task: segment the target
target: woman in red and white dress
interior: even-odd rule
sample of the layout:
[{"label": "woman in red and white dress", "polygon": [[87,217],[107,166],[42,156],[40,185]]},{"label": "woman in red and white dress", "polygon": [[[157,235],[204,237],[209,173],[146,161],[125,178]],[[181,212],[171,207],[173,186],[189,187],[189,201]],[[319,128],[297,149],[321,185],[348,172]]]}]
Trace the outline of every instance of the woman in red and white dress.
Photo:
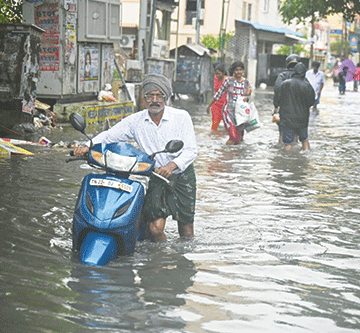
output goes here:
[{"label": "woman in red and white dress", "polygon": [[244,125],[237,126],[236,124],[234,110],[235,112],[235,104],[238,98],[243,97],[244,102],[248,102],[252,91],[250,83],[247,79],[242,77],[244,70],[244,64],[240,61],[236,61],[231,64],[229,71],[231,76],[226,78],[210,103],[208,107],[208,112],[213,104],[221,98],[226,92],[226,103],[223,108],[223,120],[229,134],[229,138],[226,143],[228,145],[233,145],[238,144],[243,140],[244,130]]},{"label": "woman in red and white dress", "polygon": [[[226,105],[226,94],[222,95],[220,99],[214,102],[211,107],[212,125],[211,130],[217,130],[220,123],[223,118],[222,119],[223,107],[225,103]],[[219,64],[215,67],[214,88],[215,93],[217,92],[222,85],[223,81],[227,78],[226,73],[225,67],[223,64]],[[207,109],[208,114],[209,113],[209,109]]]}]

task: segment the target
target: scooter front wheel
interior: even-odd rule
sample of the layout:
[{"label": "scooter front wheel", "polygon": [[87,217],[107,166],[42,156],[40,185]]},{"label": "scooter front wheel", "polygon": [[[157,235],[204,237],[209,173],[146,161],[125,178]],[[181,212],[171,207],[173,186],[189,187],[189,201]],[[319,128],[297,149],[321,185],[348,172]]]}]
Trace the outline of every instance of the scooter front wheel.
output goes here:
[{"label": "scooter front wheel", "polygon": [[112,236],[108,234],[104,234],[97,232],[89,232],[84,238],[80,248],[80,261],[85,264],[90,265],[97,266],[101,266],[105,265],[109,262],[117,257],[118,251],[118,245],[116,239]]}]

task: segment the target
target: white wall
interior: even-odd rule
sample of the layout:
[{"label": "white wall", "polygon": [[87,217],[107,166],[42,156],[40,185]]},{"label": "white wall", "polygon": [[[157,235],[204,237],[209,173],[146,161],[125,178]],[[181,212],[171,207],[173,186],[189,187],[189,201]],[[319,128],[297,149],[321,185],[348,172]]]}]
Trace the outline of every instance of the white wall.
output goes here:
[{"label": "white wall", "polygon": [[139,26],[140,12],[140,4],[139,0],[135,0],[131,1],[121,0],[122,16],[122,26],[133,27],[135,26]]}]

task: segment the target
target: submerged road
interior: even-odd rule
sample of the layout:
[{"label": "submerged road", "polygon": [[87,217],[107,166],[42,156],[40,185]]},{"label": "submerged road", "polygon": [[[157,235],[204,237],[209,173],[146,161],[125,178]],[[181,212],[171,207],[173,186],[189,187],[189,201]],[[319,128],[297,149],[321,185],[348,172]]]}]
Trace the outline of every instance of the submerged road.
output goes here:
[{"label": "submerged road", "polygon": [[[0,297],[2,308],[0,331],[9,332],[200,332],[250,332],[358,332],[360,328],[360,170],[359,166],[360,140],[360,93],[352,92],[350,83],[343,97],[329,80],[325,86],[318,114],[312,115],[309,127],[311,150],[303,153],[296,144],[292,152],[286,152],[278,142],[277,126],[271,122],[272,102],[272,89],[256,90],[253,96],[263,127],[245,135],[245,141],[238,146],[226,147],[227,134],[222,126],[218,132],[210,132],[211,121],[205,106],[185,98],[174,102],[175,106],[186,108],[192,116],[200,153],[195,163],[198,187],[194,240],[189,242],[178,241],[176,224],[169,219],[166,230],[169,240],[164,244],[139,243],[133,256],[120,258],[105,267],[97,268],[82,266],[72,254],[72,215],[82,178],[92,170],[80,162],[65,164],[68,149],[30,147],[35,156],[0,159],[0,252]],[[67,125],[62,131],[56,130],[48,137],[53,142],[85,139]]]}]

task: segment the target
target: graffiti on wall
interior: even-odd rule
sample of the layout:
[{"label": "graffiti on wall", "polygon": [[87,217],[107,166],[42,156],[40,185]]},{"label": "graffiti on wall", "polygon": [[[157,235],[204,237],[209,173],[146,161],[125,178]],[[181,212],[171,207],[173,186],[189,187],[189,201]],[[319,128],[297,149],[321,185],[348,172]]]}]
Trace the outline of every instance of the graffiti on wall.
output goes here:
[{"label": "graffiti on wall", "polygon": [[[24,48],[25,54],[22,63],[22,71],[20,89],[19,96],[22,97],[22,111],[26,113],[31,114],[35,111],[36,93],[36,87],[32,83],[32,72],[38,72],[38,68],[34,68],[34,67],[31,63],[31,52],[30,33],[26,37],[24,44]],[[34,65],[37,66],[37,63]]]},{"label": "graffiti on wall", "polygon": [[127,103],[120,103],[104,106],[106,105],[95,105],[86,107],[86,117],[89,124],[100,122],[104,122],[107,118],[111,120],[119,121],[123,118],[133,113],[134,113],[134,105],[132,101]]},{"label": "graffiti on wall", "polygon": [[0,102],[7,102],[21,99],[22,102],[22,111],[27,113],[32,114],[35,109],[36,89],[39,76],[39,64],[40,42],[40,38],[33,35],[29,32],[22,31],[8,30],[4,27],[0,32]]},{"label": "graffiti on wall", "polygon": [[76,94],[77,68],[77,25],[77,4],[76,0],[66,0],[66,13],[65,20],[66,18],[65,35],[65,46],[66,44],[65,52],[64,73],[63,78],[64,82],[63,87],[63,94]]},{"label": "graffiti on wall", "polygon": [[77,37],[76,34],[77,12],[77,5],[76,1],[70,0],[66,0],[66,9],[67,7],[66,16],[66,27],[65,31],[66,41],[66,62],[72,65],[76,64],[76,41]]},{"label": "graffiti on wall", "polygon": [[104,87],[107,82],[111,84],[113,80],[114,64],[114,49],[112,45],[103,45],[102,48],[102,69],[103,67],[102,74],[102,78],[101,82]]}]

